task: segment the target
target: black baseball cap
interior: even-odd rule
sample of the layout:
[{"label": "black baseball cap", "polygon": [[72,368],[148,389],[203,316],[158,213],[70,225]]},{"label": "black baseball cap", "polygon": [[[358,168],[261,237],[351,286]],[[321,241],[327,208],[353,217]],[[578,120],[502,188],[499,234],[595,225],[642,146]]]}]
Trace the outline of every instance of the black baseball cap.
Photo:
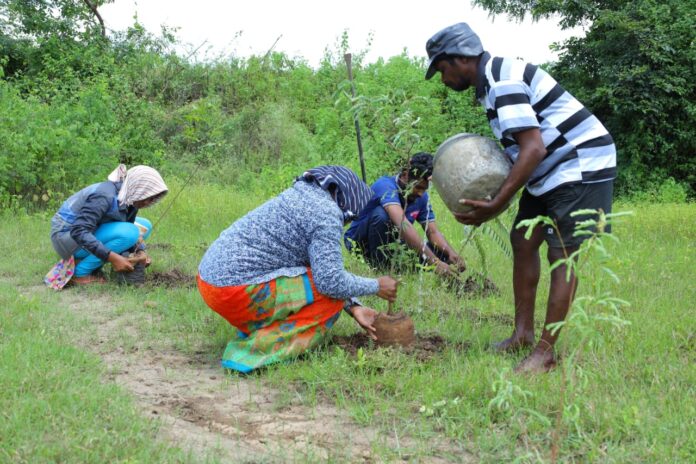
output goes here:
[{"label": "black baseball cap", "polygon": [[427,80],[431,78],[437,71],[435,68],[436,61],[444,55],[467,56],[478,56],[484,52],[481,41],[477,34],[473,31],[467,23],[462,22],[446,27],[435,34],[426,42],[426,49],[429,59],[429,63],[425,78]]}]

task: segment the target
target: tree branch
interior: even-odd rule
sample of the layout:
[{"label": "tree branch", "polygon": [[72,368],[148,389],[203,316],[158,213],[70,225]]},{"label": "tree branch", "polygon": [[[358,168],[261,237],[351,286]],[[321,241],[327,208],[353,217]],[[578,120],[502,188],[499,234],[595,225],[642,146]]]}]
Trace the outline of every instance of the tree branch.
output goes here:
[{"label": "tree branch", "polygon": [[106,38],[106,32],[105,25],[103,19],[97,9],[96,5],[91,3],[90,0],[83,0],[83,1],[90,9],[96,17],[98,19],[101,29],[101,33],[102,37]]}]

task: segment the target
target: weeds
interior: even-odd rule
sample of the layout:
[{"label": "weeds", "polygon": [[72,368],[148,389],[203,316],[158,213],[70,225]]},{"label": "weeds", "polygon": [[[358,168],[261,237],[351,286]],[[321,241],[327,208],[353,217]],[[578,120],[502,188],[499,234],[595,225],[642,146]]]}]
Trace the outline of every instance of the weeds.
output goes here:
[{"label": "weeds", "polygon": [[[566,267],[566,280],[575,279],[589,282],[590,292],[573,300],[567,320],[551,324],[547,328],[555,335],[564,327],[565,338],[571,341],[561,363],[561,383],[558,395],[558,403],[551,432],[550,462],[558,462],[562,451],[569,451],[572,441],[585,439],[587,435],[583,426],[583,417],[589,406],[587,402],[588,377],[581,361],[584,354],[598,351],[604,343],[605,338],[614,335],[631,322],[624,320],[621,309],[630,305],[627,301],[613,296],[605,287],[602,276],[606,276],[615,283],[620,283],[617,275],[605,265],[612,258],[605,243],[608,239],[617,242],[619,238],[606,232],[607,226],[618,218],[633,214],[629,212],[608,214],[600,210],[579,210],[571,213],[571,217],[586,217],[576,224],[575,237],[582,236],[587,238],[576,251],[551,264],[549,271],[562,266]],[[492,386],[495,396],[488,406],[499,412],[515,410],[519,413],[527,413],[551,428],[552,421],[548,416],[528,408],[527,401],[533,394],[523,389],[502,373]],[[529,239],[537,226],[551,226],[562,241],[561,235],[556,223],[548,216],[539,217],[519,222],[518,228],[527,227],[525,238]],[[603,273],[594,272],[598,267]]]},{"label": "weeds", "polygon": [[[574,305],[558,345],[563,358],[557,373],[531,378],[513,376],[511,368],[520,358],[490,352],[487,347],[511,325],[509,261],[491,241],[483,241],[491,272],[501,287],[500,297],[463,301],[436,283],[433,273],[403,274],[398,299],[414,304],[410,313],[420,334],[435,332],[442,338],[442,349],[423,359],[403,352],[365,347],[361,356],[330,343],[294,363],[277,366],[249,379],[222,380],[219,387],[237,393],[230,385],[249,381],[255,390],[273,388],[290,393],[296,404],[313,408],[328,402],[349,413],[356,423],[399,437],[402,455],[425,463],[438,442],[456,442],[451,461],[465,461],[466,451],[480,462],[548,462],[558,411],[560,415],[558,462],[691,462],[695,451],[693,435],[694,399],[693,348],[695,287],[692,283],[695,205],[678,205],[640,205],[634,220],[612,224],[623,245],[617,247],[611,237],[602,238],[609,255],[606,260],[578,257],[582,279],[577,300],[592,322],[580,317]],[[2,290],[10,317],[0,317],[0,349],[13,339],[24,340],[8,358],[8,369],[0,370],[9,427],[0,444],[6,450],[26,450],[26,462],[43,459],[35,431],[63,437],[55,428],[56,412],[68,411],[56,400],[62,384],[49,381],[70,374],[70,385],[101,385],[105,378],[93,382],[84,369],[76,372],[53,354],[41,349],[43,342],[63,333],[68,341],[89,328],[71,321],[71,313],[56,295],[35,289],[39,279],[56,258],[48,240],[49,218],[7,211],[2,222],[0,276],[9,282]],[[134,317],[144,346],[159,347],[167,341],[194,366],[215,365],[229,337],[229,324],[206,307],[195,289],[152,287],[129,289],[108,285],[101,289],[67,290],[88,305],[98,300],[106,313],[105,295],[115,302],[113,312]],[[151,247],[154,273],[179,268],[192,276],[204,250],[191,243],[209,243],[233,220],[259,204],[259,197],[213,186],[191,185],[162,220]],[[127,453],[99,445],[102,460],[137,459],[151,452],[134,420],[109,396],[103,397],[109,415],[87,408],[79,429],[65,428],[76,439],[83,436],[101,437],[103,429],[133,440]],[[632,323],[616,331],[595,315],[613,316],[612,306],[596,308],[585,296],[630,300],[636,311],[619,308],[619,317]],[[26,410],[16,406],[16,391],[22,391],[27,402],[45,401],[54,413],[42,417],[13,415]],[[583,371],[564,379],[567,360],[583,337],[571,326],[582,323],[591,334],[572,363]],[[16,290],[38,297],[42,308],[20,312],[11,294]],[[438,224],[449,239],[463,240],[462,227],[445,214]],[[341,317],[333,330],[335,336],[352,336],[359,330],[350,318]],[[370,268],[346,254],[346,264],[358,275],[371,275]],[[394,448],[375,443],[376,460],[396,459]],[[115,338],[108,351],[114,356],[133,342]],[[24,324],[44,318],[47,322],[19,337]],[[76,448],[63,451],[64,460],[85,460]],[[538,298],[546,298],[547,268],[545,264]],[[129,426],[111,427],[113,417],[128,419]],[[559,391],[566,384],[565,409],[559,408]],[[367,306],[382,304],[375,297],[365,297]],[[476,259],[476,251],[468,246],[466,260]],[[621,280],[620,286],[603,268],[611,269]],[[151,216],[156,217],[167,205],[158,205]],[[422,406],[433,410],[432,416],[420,411]],[[0,451],[0,459],[17,459]],[[15,355],[22,366],[11,367]],[[465,351],[455,347],[462,343],[469,345]],[[42,389],[28,387],[41,381]],[[192,385],[198,385],[201,379],[191,378]],[[467,318],[467,311],[480,316]]]}]

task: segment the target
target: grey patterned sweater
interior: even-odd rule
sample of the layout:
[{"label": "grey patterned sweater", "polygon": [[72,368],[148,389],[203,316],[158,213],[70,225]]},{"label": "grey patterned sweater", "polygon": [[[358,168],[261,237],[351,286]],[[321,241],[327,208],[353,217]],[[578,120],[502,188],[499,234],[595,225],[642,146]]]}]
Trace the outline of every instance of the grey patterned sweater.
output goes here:
[{"label": "grey patterned sweater", "polygon": [[343,230],[343,219],[342,212],[328,193],[315,184],[300,181],[274,198],[248,213],[225,230],[206,252],[199,266],[200,277],[206,282],[215,286],[230,286],[256,284],[269,281],[280,276],[297,276],[306,272],[306,266],[311,268],[316,288],[320,293],[334,298],[347,300],[353,297],[377,293],[379,289],[378,280],[354,275],[344,269],[341,245]]}]

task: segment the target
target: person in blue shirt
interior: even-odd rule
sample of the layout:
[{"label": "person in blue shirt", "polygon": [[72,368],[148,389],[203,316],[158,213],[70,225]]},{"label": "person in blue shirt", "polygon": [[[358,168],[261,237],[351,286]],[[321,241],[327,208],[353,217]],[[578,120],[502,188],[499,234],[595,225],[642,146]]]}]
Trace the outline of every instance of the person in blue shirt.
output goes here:
[{"label": "person in blue shirt", "polygon": [[[423,264],[433,265],[437,274],[451,278],[454,273],[466,269],[465,262],[447,241],[435,222],[435,215],[430,204],[428,189],[433,168],[433,155],[422,152],[411,157],[408,167],[395,176],[382,176],[371,187],[374,195],[344,235],[345,246],[350,250],[357,248],[371,266],[382,269],[388,268],[394,259],[394,248],[388,245],[400,241],[416,252]],[[413,226],[416,221],[424,228],[426,241],[422,239]]]}]

